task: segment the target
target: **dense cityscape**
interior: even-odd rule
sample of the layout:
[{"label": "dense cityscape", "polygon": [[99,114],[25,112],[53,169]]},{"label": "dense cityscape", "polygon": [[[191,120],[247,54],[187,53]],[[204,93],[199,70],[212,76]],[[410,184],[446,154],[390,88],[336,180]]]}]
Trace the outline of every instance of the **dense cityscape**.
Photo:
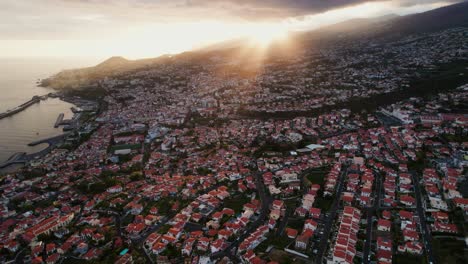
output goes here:
[{"label": "dense cityscape", "polygon": [[[468,111],[468,27],[454,27],[433,32],[406,35],[390,39],[363,34],[358,37],[342,36],[308,49],[299,49],[288,55],[267,53],[249,58],[239,57],[237,52],[209,52],[200,56],[191,54],[172,57],[154,65],[89,81],[84,93],[59,91],[57,95],[77,105],[74,118],[67,122],[67,133],[51,142],[46,154],[30,158],[21,170],[4,173],[0,180],[0,262],[5,263],[370,263],[465,263],[467,258],[468,210]],[[101,65],[119,64],[121,58],[112,58]]]}]

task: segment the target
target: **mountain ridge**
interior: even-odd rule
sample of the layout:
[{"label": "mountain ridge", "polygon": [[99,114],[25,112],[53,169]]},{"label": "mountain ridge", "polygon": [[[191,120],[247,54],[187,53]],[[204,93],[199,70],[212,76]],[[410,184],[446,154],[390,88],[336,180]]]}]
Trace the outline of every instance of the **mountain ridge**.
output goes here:
[{"label": "mountain ridge", "polygon": [[[327,26],[311,31],[301,32],[297,32],[294,37],[309,45],[308,41],[322,41],[328,39],[335,39],[339,36],[346,35],[361,35],[365,34],[377,37],[398,37],[406,34],[432,32],[460,26],[464,27],[468,25],[468,1],[459,3],[431,10],[426,12],[402,16],[390,15],[374,18],[354,19]],[[217,53],[234,53],[241,49],[244,39],[240,39],[213,44],[207,47],[174,55],[163,55],[155,58],[151,58],[134,60],[129,60],[120,56],[114,56],[92,67],[63,71],[47,79],[43,80],[42,85],[51,87],[57,89],[64,89],[69,88],[76,89],[86,85],[89,81],[101,79],[108,76],[132,71],[158,64],[179,59],[187,59],[201,57],[208,54],[214,55]],[[256,52],[251,49],[246,49],[250,52]]]}]

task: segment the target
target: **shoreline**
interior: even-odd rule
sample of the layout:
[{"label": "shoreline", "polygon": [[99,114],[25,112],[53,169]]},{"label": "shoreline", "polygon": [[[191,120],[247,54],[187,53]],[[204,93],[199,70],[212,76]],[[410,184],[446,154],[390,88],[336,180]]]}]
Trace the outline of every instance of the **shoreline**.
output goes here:
[{"label": "shoreline", "polygon": [[[46,155],[60,144],[64,142],[67,136],[71,134],[79,128],[75,123],[81,116],[83,111],[92,111],[94,106],[96,107],[96,112],[99,108],[99,102],[83,98],[77,95],[68,95],[62,92],[52,92],[43,96],[35,96],[30,100],[46,100],[49,98],[56,98],[64,102],[71,104],[70,110],[74,115],[69,119],[63,119],[63,113],[58,113],[57,121],[50,126],[57,128],[62,126],[63,133],[59,135],[51,136],[33,141],[24,146],[34,146],[39,144],[46,143],[47,145],[44,149],[30,153],[22,151],[14,153],[7,159],[0,162],[0,175],[7,173],[13,173],[25,167],[30,162]],[[8,115],[11,117],[29,107],[28,102],[27,102],[15,108],[18,108],[27,105],[25,108],[15,113]],[[60,118],[62,122],[57,123]],[[35,101],[31,105],[35,104],[37,102]],[[12,168],[17,165],[19,167]]]}]

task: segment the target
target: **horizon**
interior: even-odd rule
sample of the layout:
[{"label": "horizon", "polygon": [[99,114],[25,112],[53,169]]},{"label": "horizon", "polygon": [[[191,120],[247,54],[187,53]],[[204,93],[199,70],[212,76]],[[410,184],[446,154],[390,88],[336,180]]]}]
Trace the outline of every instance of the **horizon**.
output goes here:
[{"label": "horizon", "polygon": [[[244,1],[238,5],[235,1],[225,0],[215,4],[205,0],[168,2],[137,1],[133,3],[117,0],[98,1],[62,0],[50,0],[40,3],[36,1],[28,2],[8,0],[0,4],[4,27],[0,27],[3,38],[0,44],[0,58],[88,58],[98,62],[114,56],[120,56],[130,60],[158,57],[164,55],[173,55],[206,47],[211,45],[241,38],[251,39],[255,45],[261,48],[274,41],[287,38],[289,33],[310,31],[356,18],[375,18],[393,14],[400,16],[423,12],[460,2],[456,0],[436,1],[401,0],[397,1],[337,1],[325,3],[314,1],[289,1],[285,4],[280,1]],[[36,15],[43,10],[53,11],[47,16]],[[105,12],[99,12],[97,8],[107,8]]]}]

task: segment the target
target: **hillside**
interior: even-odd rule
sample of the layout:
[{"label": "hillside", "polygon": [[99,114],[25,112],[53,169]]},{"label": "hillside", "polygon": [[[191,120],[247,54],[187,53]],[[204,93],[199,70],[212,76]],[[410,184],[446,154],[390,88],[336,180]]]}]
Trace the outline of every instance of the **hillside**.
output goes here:
[{"label": "hillside", "polygon": [[[405,16],[388,15],[383,17],[368,19],[354,19],[308,32],[295,33],[292,37],[294,43],[287,47],[276,45],[270,48],[267,56],[283,56],[290,55],[303,48],[308,49],[312,47],[318,48],[330,41],[340,40],[344,37],[359,38],[365,36],[372,39],[385,38],[399,38],[410,34],[431,32],[458,27],[468,27],[468,2],[463,2],[422,13]],[[221,55],[228,57],[242,53],[243,59],[250,61],[256,58],[257,50],[247,45],[245,40],[239,39],[211,45],[191,52],[186,52],[178,55],[136,60],[128,60],[122,57],[113,57],[93,67],[63,71],[47,79],[43,80],[42,85],[58,89],[81,89],[85,87],[91,82],[110,76],[150,67],[170,61],[195,60],[202,62],[212,56]]]}]

